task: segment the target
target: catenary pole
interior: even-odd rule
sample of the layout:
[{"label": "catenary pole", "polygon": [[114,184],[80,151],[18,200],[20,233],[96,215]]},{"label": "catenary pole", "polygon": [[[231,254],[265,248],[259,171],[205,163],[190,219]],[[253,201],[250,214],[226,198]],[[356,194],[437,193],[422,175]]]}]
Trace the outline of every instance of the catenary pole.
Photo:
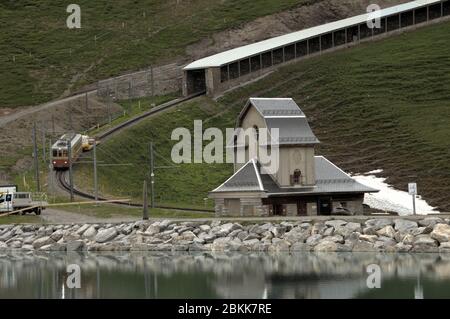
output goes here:
[{"label": "catenary pole", "polygon": [[33,141],[34,155],[33,153],[34,159],[35,172],[36,186],[37,192],[40,192],[40,179],[39,172],[38,153],[37,143],[36,128],[36,122],[34,122],[33,127]]},{"label": "catenary pole", "polygon": [[151,192],[151,207],[154,208],[155,208],[155,201],[154,182],[155,184],[154,177],[154,159],[153,142],[150,142],[150,180],[151,186],[150,184]]},{"label": "catenary pole", "polygon": [[67,141],[68,149],[68,157],[69,171],[69,175],[70,193],[70,199],[72,203],[74,201],[73,182],[72,162],[72,155],[71,140],[69,140]]}]

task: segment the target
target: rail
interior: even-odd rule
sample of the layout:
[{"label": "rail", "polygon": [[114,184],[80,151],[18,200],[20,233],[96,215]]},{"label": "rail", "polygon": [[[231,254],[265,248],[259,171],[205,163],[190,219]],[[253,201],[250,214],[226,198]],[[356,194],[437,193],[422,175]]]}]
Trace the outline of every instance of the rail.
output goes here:
[{"label": "rail", "polygon": [[[153,108],[139,115],[103,132],[96,135],[96,139],[104,139],[119,131],[136,123],[145,118],[163,111],[184,102],[188,101],[205,94],[205,90],[188,96],[169,101]],[[71,189],[66,180],[66,172],[60,171],[55,173],[60,188],[69,193]],[[201,212],[214,212],[214,210],[208,209],[196,209],[185,207],[179,207],[156,205],[155,208]],[[86,192],[81,191],[73,187],[73,194],[83,198],[95,200],[95,196]],[[138,207],[142,207],[142,204],[128,202],[130,203],[116,202],[117,205],[124,205]],[[106,203],[111,200],[103,197],[98,197],[98,201]]]}]

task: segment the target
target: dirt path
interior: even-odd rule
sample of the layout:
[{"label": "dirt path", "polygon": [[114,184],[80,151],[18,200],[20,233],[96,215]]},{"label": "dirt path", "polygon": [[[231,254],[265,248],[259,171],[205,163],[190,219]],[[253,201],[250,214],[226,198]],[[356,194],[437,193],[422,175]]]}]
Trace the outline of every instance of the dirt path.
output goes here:
[{"label": "dirt path", "polygon": [[[33,106],[12,114],[0,117],[0,128],[12,122],[22,118],[52,107],[68,102],[79,99],[85,95],[85,93],[81,93],[69,97],[60,99],[42,104],[38,106]],[[96,90],[94,91],[88,92],[88,96],[93,95],[91,94],[96,94]]]},{"label": "dirt path", "polygon": [[59,210],[53,209],[47,209],[42,212],[41,218],[44,222],[54,224],[60,224],[83,223],[112,223],[131,222],[139,220],[139,219],[133,216],[120,216],[109,218],[100,218],[83,214],[76,213]]}]

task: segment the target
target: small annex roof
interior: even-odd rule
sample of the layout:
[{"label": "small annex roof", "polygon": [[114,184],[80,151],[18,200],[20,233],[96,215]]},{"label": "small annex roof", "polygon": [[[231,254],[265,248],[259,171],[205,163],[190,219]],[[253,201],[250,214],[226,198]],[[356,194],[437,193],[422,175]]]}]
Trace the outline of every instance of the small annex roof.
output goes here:
[{"label": "small annex roof", "polygon": [[322,195],[352,193],[365,193],[378,192],[379,190],[369,187],[358,182],[326,158],[322,156],[315,156],[315,167],[316,185],[309,187],[280,187],[270,175],[261,173],[260,164],[254,159],[248,162],[228,180],[220,186],[210,193],[245,191],[263,191],[269,196],[310,195]]},{"label": "small annex roof", "polygon": [[255,158],[249,161],[237,171],[227,180],[222,184],[211,192],[235,192],[233,191],[245,192],[264,191],[262,183],[260,177]]},{"label": "small annex roof", "polygon": [[253,97],[250,98],[238,117],[236,127],[240,127],[243,119],[251,105],[254,106],[256,110],[260,113],[266,123],[266,127],[270,130],[275,128],[279,130],[279,137],[278,144],[281,145],[308,144],[316,144],[321,143],[312,131],[305,114],[303,112],[292,98],[257,98]]},{"label": "small annex roof", "polygon": [[377,17],[381,18],[407,11],[440,2],[442,0],[417,0],[383,9],[375,13],[367,13],[325,24],[295,32],[290,33],[251,44],[239,47],[197,60],[189,64],[182,69],[189,70],[204,69],[212,67],[218,67],[275,49],[324,34],[337,30],[367,22]]}]

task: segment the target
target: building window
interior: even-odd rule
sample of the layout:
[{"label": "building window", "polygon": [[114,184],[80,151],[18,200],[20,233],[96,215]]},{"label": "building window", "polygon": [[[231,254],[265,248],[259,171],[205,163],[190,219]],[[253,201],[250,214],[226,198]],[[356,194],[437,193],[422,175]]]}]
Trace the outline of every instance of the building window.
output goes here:
[{"label": "building window", "polygon": [[255,135],[256,141],[259,141],[259,130],[257,126],[255,124],[253,127]]},{"label": "building window", "polygon": [[298,169],[295,170],[293,175],[291,175],[291,185],[296,185],[301,184],[301,171]]}]

